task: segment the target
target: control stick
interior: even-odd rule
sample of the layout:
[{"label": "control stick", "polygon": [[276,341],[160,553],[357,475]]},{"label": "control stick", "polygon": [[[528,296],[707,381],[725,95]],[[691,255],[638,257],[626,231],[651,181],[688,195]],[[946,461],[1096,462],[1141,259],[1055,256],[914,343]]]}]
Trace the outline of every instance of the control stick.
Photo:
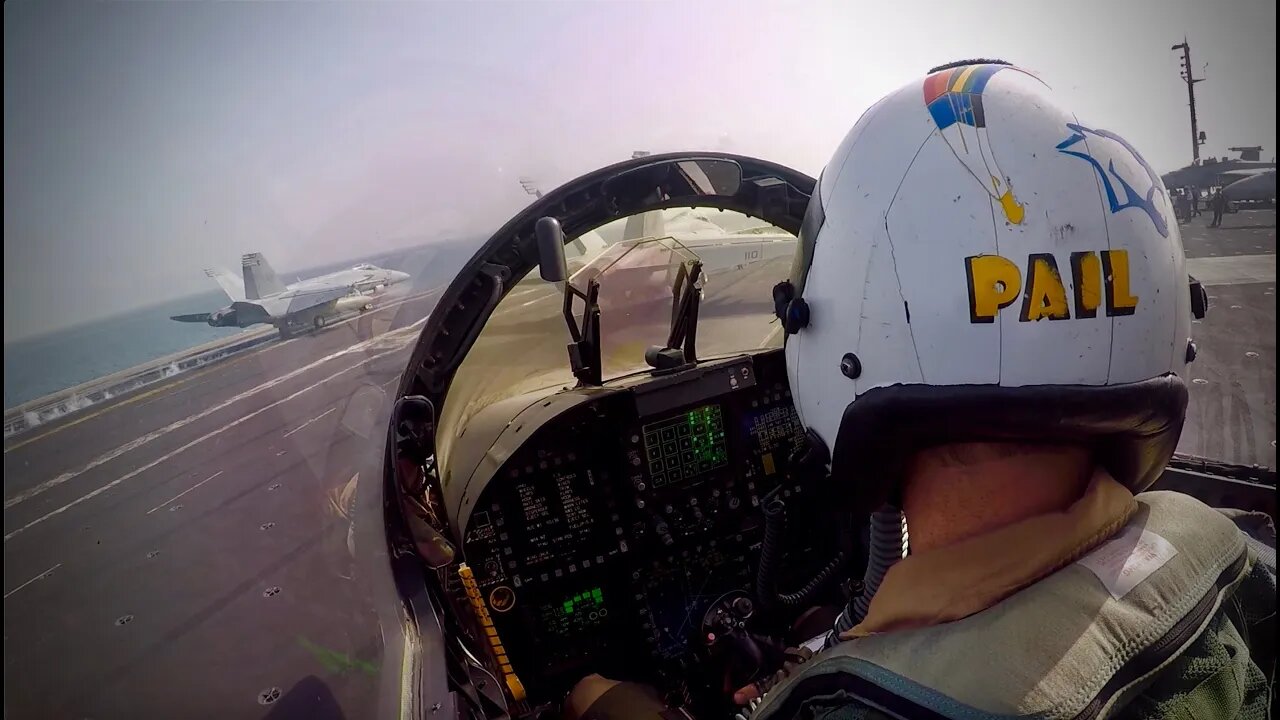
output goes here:
[{"label": "control stick", "polygon": [[743,687],[767,675],[774,668],[780,667],[783,660],[783,648],[774,639],[749,631],[749,624],[755,612],[755,604],[746,592],[734,591],[720,597],[705,612],[701,626],[701,632],[713,660],[722,663],[726,688]]}]

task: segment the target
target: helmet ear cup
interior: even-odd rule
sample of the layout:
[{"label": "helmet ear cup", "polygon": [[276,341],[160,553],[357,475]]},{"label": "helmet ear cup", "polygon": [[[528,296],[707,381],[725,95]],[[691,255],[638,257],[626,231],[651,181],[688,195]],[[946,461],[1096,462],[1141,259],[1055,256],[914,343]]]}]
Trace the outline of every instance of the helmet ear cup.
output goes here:
[{"label": "helmet ear cup", "polygon": [[796,296],[795,286],[787,279],[775,285],[772,291],[775,315],[782,324],[785,334],[791,335],[808,326],[810,321],[810,312],[808,304],[801,298]]},{"label": "helmet ear cup", "polygon": [[1192,315],[1196,319],[1204,319],[1207,314],[1209,306],[1207,291],[1202,283],[1193,277],[1189,277]]},{"label": "helmet ear cup", "polygon": [[794,286],[790,280],[785,280],[774,285],[771,292],[774,305],[774,313],[780,322],[785,320],[787,306],[796,295]]},{"label": "helmet ear cup", "polygon": [[803,298],[794,298],[788,303],[783,320],[783,327],[786,334],[791,335],[795,334],[800,330],[808,326],[810,321],[810,313],[809,306]]}]

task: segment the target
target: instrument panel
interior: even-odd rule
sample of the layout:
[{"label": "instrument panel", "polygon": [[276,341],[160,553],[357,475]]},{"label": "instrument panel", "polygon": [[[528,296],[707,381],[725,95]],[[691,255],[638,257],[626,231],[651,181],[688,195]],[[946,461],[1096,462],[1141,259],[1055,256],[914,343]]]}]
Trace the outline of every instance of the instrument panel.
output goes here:
[{"label": "instrument panel", "polygon": [[[584,675],[595,671],[612,678],[645,680],[669,689],[696,661],[700,621],[708,606],[727,591],[752,589],[763,528],[762,497],[775,488],[795,515],[805,513],[815,494],[789,474],[789,457],[805,438],[787,386],[781,350],[648,379],[618,392],[600,394],[561,413],[529,436],[486,481],[462,530],[462,548],[510,661],[534,701],[558,698]],[[803,528],[786,539],[782,579],[806,577],[827,550]]]}]

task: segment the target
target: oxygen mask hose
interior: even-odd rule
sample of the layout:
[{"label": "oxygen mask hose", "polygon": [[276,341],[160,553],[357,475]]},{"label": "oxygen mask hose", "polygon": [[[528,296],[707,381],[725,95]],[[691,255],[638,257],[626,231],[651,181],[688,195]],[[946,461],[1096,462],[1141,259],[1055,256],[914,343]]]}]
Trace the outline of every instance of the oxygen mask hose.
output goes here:
[{"label": "oxygen mask hose", "polygon": [[776,488],[765,496],[761,505],[765,523],[756,581],[756,593],[758,601],[766,608],[771,609],[779,605],[790,608],[802,606],[811,602],[844,565],[846,558],[844,552],[839,552],[818,570],[815,575],[794,592],[782,593],[777,590],[777,575],[778,563],[784,542],[786,526],[786,508]]},{"label": "oxygen mask hose", "polygon": [[840,642],[840,636],[855,626],[865,618],[870,603],[888,570],[906,555],[908,547],[908,535],[904,517],[901,510],[892,506],[886,506],[871,515],[868,560],[864,576],[862,593],[851,599],[837,619],[825,642],[827,648]]}]

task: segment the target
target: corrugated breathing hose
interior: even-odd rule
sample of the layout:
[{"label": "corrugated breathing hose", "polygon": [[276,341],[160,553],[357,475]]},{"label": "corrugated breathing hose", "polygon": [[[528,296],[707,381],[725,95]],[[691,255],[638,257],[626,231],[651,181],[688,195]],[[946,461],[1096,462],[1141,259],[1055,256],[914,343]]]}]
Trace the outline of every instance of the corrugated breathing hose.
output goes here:
[{"label": "corrugated breathing hose", "polygon": [[830,647],[840,641],[840,635],[858,624],[865,617],[871,600],[889,568],[905,556],[908,546],[907,528],[901,510],[891,506],[887,506],[871,515],[868,560],[863,581],[863,592],[850,600],[835,622],[825,641],[825,646]]},{"label": "corrugated breathing hose", "polygon": [[765,496],[762,506],[765,524],[756,582],[757,599],[766,607],[781,605],[785,607],[795,607],[810,603],[845,564],[846,556],[840,551],[810,579],[794,592],[781,594],[777,589],[776,574],[778,561],[784,540],[786,524],[786,508],[776,489]]}]

